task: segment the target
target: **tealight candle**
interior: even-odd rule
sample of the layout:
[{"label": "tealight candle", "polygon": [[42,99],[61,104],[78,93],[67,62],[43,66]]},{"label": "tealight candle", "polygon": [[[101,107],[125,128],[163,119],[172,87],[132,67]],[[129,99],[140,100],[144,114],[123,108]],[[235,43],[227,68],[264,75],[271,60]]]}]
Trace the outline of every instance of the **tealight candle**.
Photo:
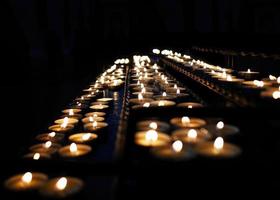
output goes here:
[{"label": "tealight candle", "polygon": [[104,101],[99,101],[101,102],[92,102],[91,105],[108,105],[108,102]]},{"label": "tealight candle", "polygon": [[185,129],[181,129],[177,130],[172,133],[172,138],[175,140],[180,140],[185,143],[195,144],[206,140],[212,137],[210,136],[209,132],[205,129],[203,128],[199,129],[191,129],[187,128]]},{"label": "tealight candle", "polygon": [[84,127],[85,129],[91,132],[92,131],[98,131],[102,129],[103,129],[108,126],[108,124],[104,122],[100,122],[94,121],[95,122],[85,124]]},{"label": "tealight candle", "polygon": [[162,146],[152,148],[152,151],[151,151],[153,155],[161,159],[176,160],[186,160],[194,157],[194,153],[190,150],[192,149],[185,147],[181,140],[175,140],[170,146],[170,144]]},{"label": "tealight candle", "polygon": [[107,105],[97,104],[99,105],[94,105],[90,106],[91,109],[96,110],[104,110],[110,107]]},{"label": "tealight candle", "polygon": [[62,111],[65,115],[66,114],[70,115],[70,116],[81,112],[83,110],[79,109],[66,109]]},{"label": "tealight candle", "polygon": [[47,142],[39,144],[34,145],[29,148],[29,149],[31,152],[40,153],[52,154],[56,152],[61,146],[61,145],[54,143],[50,142],[52,141],[47,141]]},{"label": "tealight candle", "polygon": [[113,101],[113,98],[101,98],[96,100],[99,102],[108,102]]},{"label": "tealight candle", "polygon": [[53,132],[49,133],[46,133],[37,135],[36,138],[36,139],[40,141],[47,142],[45,141],[57,142],[61,141],[64,137],[64,134]]},{"label": "tealight candle", "polygon": [[104,112],[90,112],[85,114],[86,117],[91,117],[89,116],[96,117],[94,116],[99,117],[103,117],[107,114]]},{"label": "tealight candle", "polygon": [[23,174],[19,174],[11,177],[7,180],[6,180],[4,184],[7,189],[15,191],[21,191],[32,190],[40,188],[41,186],[45,184],[48,179],[48,178],[45,174],[36,172],[27,172]]},{"label": "tealight candle", "polygon": [[268,86],[271,86],[272,84],[271,82],[265,81],[253,80],[255,81],[247,81],[243,82],[243,84],[250,88],[257,89],[261,89]]},{"label": "tealight candle", "polygon": [[98,138],[98,136],[96,134],[92,133],[77,133],[75,134],[74,134],[70,136],[69,135],[69,140],[73,142],[80,143],[84,143],[89,142]]},{"label": "tealight candle", "polygon": [[29,153],[25,155],[24,154],[24,158],[35,160],[48,159],[50,158],[50,155],[46,153],[40,153],[36,152],[34,153]]},{"label": "tealight candle", "polygon": [[181,103],[177,104],[177,107],[181,107],[191,109],[195,108],[199,108],[203,107],[203,105],[199,103],[193,102],[183,102],[185,103]]},{"label": "tealight candle", "polygon": [[51,131],[60,133],[64,133],[73,129],[74,127],[74,126],[70,124],[66,124],[64,123],[62,124],[58,125],[60,124],[50,126],[49,129]]},{"label": "tealight candle", "polygon": [[95,121],[100,122],[106,120],[102,117],[99,117],[95,115],[96,116],[90,116],[82,119],[82,122],[85,123],[90,123]]},{"label": "tealight candle", "polygon": [[247,78],[252,78],[256,77],[259,73],[260,72],[252,71],[250,70],[252,69],[247,69],[247,71],[240,71],[239,73],[242,77]]},{"label": "tealight candle", "polygon": [[44,196],[46,196],[54,198],[62,198],[73,195],[74,194],[79,192],[82,188],[84,184],[83,181],[77,178],[71,177],[61,177],[59,178],[55,178],[50,180],[40,189],[40,193]]},{"label": "tealight candle", "polygon": [[144,104],[144,103],[153,101],[153,99],[149,98],[144,98],[142,94],[140,92],[138,95],[138,98],[133,98],[129,100],[130,103],[135,104]]},{"label": "tealight candle", "polygon": [[185,116],[181,118],[178,117],[171,119],[170,123],[176,126],[183,128],[196,128],[204,126],[206,123],[206,121],[202,119],[198,118],[190,118],[186,116]]},{"label": "tealight candle", "polygon": [[235,157],[241,153],[241,149],[237,146],[229,143],[224,143],[224,141],[222,137],[217,137],[214,142],[204,142],[197,145],[195,149],[198,154],[208,157],[227,158]]},{"label": "tealight candle", "polygon": [[223,121],[219,121],[216,125],[207,125],[206,127],[210,133],[215,134],[213,135],[224,136],[235,134],[239,132],[239,131],[238,127],[232,125],[226,124],[225,125]]},{"label": "tealight candle", "polygon": [[82,156],[87,154],[91,151],[91,147],[88,145],[81,144],[71,143],[71,145],[68,145],[59,149],[58,153],[63,157],[77,157]]},{"label": "tealight candle", "polygon": [[147,120],[145,121],[141,121],[137,123],[137,126],[136,124],[138,130],[143,131],[152,129],[155,130],[164,131],[168,131],[169,127],[169,124],[168,123],[156,120]]},{"label": "tealight candle", "polygon": [[151,103],[151,106],[156,107],[170,107],[175,105],[177,104],[173,101],[165,100],[160,100],[156,101],[152,101]]},{"label": "tealight candle", "polygon": [[163,146],[169,143],[170,142],[170,138],[167,134],[160,132],[158,132],[154,130],[150,130],[146,131],[141,131],[136,133],[135,138],[135,143],[138,145],[146,147],[150,147]]},{"label": "tealight candle", "polygon": [[58,124],[77,124],[79,120],[78,120],[74,118],[65,117],[62,119],[55,120],[55,123]]}]

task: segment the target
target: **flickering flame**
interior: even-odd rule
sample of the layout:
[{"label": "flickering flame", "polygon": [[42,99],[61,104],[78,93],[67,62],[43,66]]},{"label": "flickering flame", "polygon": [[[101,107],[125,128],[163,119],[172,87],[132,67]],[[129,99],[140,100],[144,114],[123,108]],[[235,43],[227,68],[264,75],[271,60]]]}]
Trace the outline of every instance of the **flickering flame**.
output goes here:
[{"label": "flickering flame", "polygon": [[176,83],[174,86],[174,89],[177,89],[178,88]]},{"label": "flickering flame", "polygon": [[64,177],[60,178],[56,183],[56,188],[59,190],[64,190],[66,188],[67,184],[67,179]]},{"label": "flickering flame", "polygon": [[167,96],[166,92],[163,92],[162,95],[164,97],[166,97]]},{"label": "flickering flame", "polygon": [[93,128],[96,128],[98,124],[97,125],[97,121],[94,121],[92,125],[93,125]]},{"label": "flickering flame", "polygon": [[227,75],[226,80],[228,81],[232,81],[232,79],[231,75]]},{"label": "flickering flame", "polygon": [[214,142],[214,148],[217,150],[221,150],[222,149],[224,145],[224,141],[222,137],[217,137]]},{"label": "flickering flame", "polygon": [[91,135],[91,133],[87,133],[82,135],[82,140],[86,141],[90,139]]},{"label": "flickering flame", "polygon": [[155,54],[160,54],[160,50],[158,49],[154,49],[151,51]]},{"label": "flickering flame", "polygon": [[143,107],[150,107],[150,103],[147,102],[143,104]]},{"label": "flickering flame", "polygon": [[216,124],[216,128],[219,129],[223,129],[224,127],[224,122],[220,121]]},{"label": "flickering flame", "polygon": [[54,136],[55,138],[56,133],[54,132],[52,132],[48,134],[48,136],[53,138]]},{"label": "flickering flame", "polygon": [[39,153],[35,153],[33,156],[34,161],[35,160],[39,160],[40,156],[40,154]]},{"label": "flickering flame", "polygon": [[263,87],[264,86],[264,82],[262,81],[255,80],[253,81],[254,85],[256,85],[258,87]]},{"label": "flickering flame", "polygon": [[118,80],[114,80],[113,85],[116,86],[118,85]]},{"label": "flickering flame", "polygon": [[269,75],[269,79],[273,81],[273,80],[277,80],[277,78],[275,76],[271,75]]},{"label": "flickering flame", "polygon": [[277,79],[277,83],[280,84],[280,75]]},{"label": "flickering flame", "polygon": [[149,125],[150,128],[156,130],[158,126],[156,122],[151,122]]},{"label": "flickering flame", "polygon": [[144,84],[142,83],[141,82],[140,88],[144,88]]},{"label": "flickering flame", "polygon": [[45,148],[50,148],[52,144],[52,142],[51,141],[47,141],[44,145]]},{"label": "flickering flame", "polygon": [[177,89],[176,93],[177,95],[180,94],[180,89]]},{"label": "flickering flame", "polygon": [[188,108],[191,109],[194,107],[192,105],[188,105]]},{"label": "flickering flame", "polygon": [[165,106],[165,105],[164,101],[159,101],[158,106]]},{"label": "flickering flame", "polygon": [[24,183],[29,184],[32,180],[32,173],[30,172],[26,172],[22,177],[21,179]]},{"label": "flickering flame", "polygon": [[279,99],[280,97],[280,91],[275,91],[272,93],[272,97],[275,99]]},{"label": "flickering flame", "polygon": [[151,130],[147,131],[145,135],[145,139],[150,142],[152,142],[157,141],[158,137],[158,133],[154,130]]},{"label": "flickering flame", "polygon": [[185,125],[189,123],[190,123],[190,118],[186,116],[185,116],[183,117],[182,117],[181,121],[183,125]]},{"label": "flickering flame", "polygon": [[89,118],[90,123],[91,122],[95,121],[94,120],[94,119],[91,115]]},{"label": "flickering flame", "polygon": [[73,153],[77,152],[77,145],[75,143],[71,143],[70,148],[69,148],[71,153]]},{"label": "flickering flame", "polygon": [[63,123],[61,125],[62,128],[66,128],[68,124],[69,120],[68,116],[67,118],[66,116],[63,120]]},{"label": "flickering flame", "polygon": [[[73,109],[71,109],[70,108],[69,113],[70,116],[74,115],[74,113]],[[83,97],[82,96],[82,98],[83,98]]]},{"label": "flickering flame", "polygon": [[223,71],[222,75],[221,73],[222,78],[227,78],[227,75],[225,71]]},{"label": "flickering flame", "polygon": [[183,145],[183,143],[179,140],[175,140],[177,141],[173,142],[172,147],[173,150],[178,153],[182,151]]},{"label": "flickering flame", "polygon": [[139,101],[143,100],[143,96],[142,93],[139,93],[138,95],[138,99]]},{"label": "flickering flame", "polygon": [[142,88],[141,90],[141,94],[142,92],[143,94],[146,93],[146,88]]},{"label": "flickering flame", "polygon": [[251,73],[251,70],[249,69],[248,68],[247,73]]},{"label": "flickering flame", "polygon": [[196,139],[197,137],[197,131],[194,129],[190,129],[188,132],[188,138],[192,139]]},{"label": "flickering flame", "polygon": [[140,85],[140,81],[138,79],[137,84],[138,85]]}]

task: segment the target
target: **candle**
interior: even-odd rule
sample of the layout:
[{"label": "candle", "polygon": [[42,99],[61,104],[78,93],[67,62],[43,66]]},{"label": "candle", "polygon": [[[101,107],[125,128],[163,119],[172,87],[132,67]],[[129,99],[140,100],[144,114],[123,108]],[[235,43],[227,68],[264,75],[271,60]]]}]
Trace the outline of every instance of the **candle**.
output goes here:
[{"label": "candle", "polygon": [[95,116],[99,117],[103,117],[107,114],[104,112],[88,112],[90,113],[86,113],[85,116],[88,117],[92,116],[95,117]]},{"label": "candle", "polygon": [[235,77],[230,75],[226,75],[226,77],[219,78],[218,80],[223,82],[234,83],[240,83],[244,81],[243,79],[239,79]]},{"label": "candle", "polygon": [[160,100],[156,101],[152,101],[151,103],[151,106],[156,107],[170,107],[175,105],[177,104],[173,101],[165,100]]},{"label": "candle", "polygon": [[210,133],[215,134],[213,135],[224,136],[235,134],[239,132],[239,131],[238,127],[232,125],[226,124],[225,125],[223,121],[219,121],[216,125],[211,124],[206,126],[206,127]]},{"label": "candle", "polygon": [[85,143],[96,139],[99,137],[96,134],[92,133],[78,133],[74,134],[70,136],[69,135],[69,140],[73,142],[80,143]]},{"label": "candle", "polygon": [[170,142],[170,138],[167,134],[160,132],[158,132],[154,130],[150,130],[146,131],[141,131],[136,133],[135,138],[135,143],[138,145],[146,147],[151,147],[162,146],[167,144]]},{"label": "candle", "polygon": [[13,176],[6,180],[4,184],[7,189],[15,191],[24,191],[37,189],[44,185],[48,179],[48,178],[45,174],[36,172],[26,172],[26,173]]},{"label": "candle", "polygon": [[53,132],[49,133],[46,133],[37,135],[36,138],[36,139],[40,141],[47,142],[45,141],[57,142],[61,141],[64,137],[64,134]]},{"label": "candle", "polygon": [[91,147],[88,145],[81,144],[71,143],[71,145],[68,145],[59,149],[58,153],[63,157],[77,157],[82,156],[87,154],[91,151]]},{"label": "candle", "polygon": [[149,98],[144,98],[141,92],[140,94],[139,92],[138,97],[139,98],[133,98],[129,100],[130,103],[135,104],[144,104],[144,103],[153,101],[153,99]]},{"label": "candle", "polygon": [[65,118],[56,120],[55,119],[55,123],[58,124],[77,124],[79,120],[78,120],[75,118],[63,117]]},{"label": "candle", "polygon": [[199,129],[184,128],[186,129],[181,129],[177,130],[172,133],[172,139],[176,140],[180,140],[185,143],[194,144],[204,141],[210,138],[211,138],[211,136],[207,130],[203,128]]},{"label": "candle", "polygon": [[108,105],[108,102],[104,101],[99,101],[101,102],[92,102],[91,105]]},{"label": "candle", "polygon": [[48,159],[50,158],[50,155],[46,153],[40,153],[36,152],[34,153],[29,153],[25,155],[24,154],[24,158],[35,160]]},{"label": "candle", "polygon": [[39,144],[34,145],[29,148],[29,149],[31,152],[40,153],[52,154],[56,152],[61,146],[61,145],[54,143],[50,142],[52,141],[47,141],[47,142]]},{"label": "candle", "polygon": [[186,116],[185,116],[181,118],[178,117],[171,119],[170,123],[176,126],[183,128],[196,128],[204,126],[206,123],[206,121],[202,119],[198,118],[190,118]]},{"label": "candle", "polygon": [[262,89],[264,87],[271,86],[272,84],[271,82],[265,81],[256,80],[252,81],[247,81],[243,82],[243,84],[250,88],[257,89]]},{"label": "candle", "polygon": [[260,72],[252,71],[250,70],[252,69],[247,69],[247,71],[239,71],[239,74],[243,77],[248,79],[256,77],[259,73]]},{"label": "candle", "polygon": [[65,115],[66,114],[70,115],[70,116],[81,112],[81,109],[66,109],[62,111]]},{"label": "candle", "polygon": [[186,160],[194,157],[194,153],[190,150],[192,149],[185,147],[181,140],[175,140],[170,146],[170,144],[158,147],[154,147],[151,151],[153,155],[161,159],[176,160]]},{"label": "candle", "polygon": [[156,120],[147,120],[145,121],[141,121],[137,123],[137,126],[136,124],[138,130],[143,131],[149,130],[151,129],[161,131],[168,131],[168,130],[170,127],[168,123]]},{"label": "candle", "polygon": [[188,109],[199,108],[203,107],[203,105],[199,103],[193,102],[183,102],[185,103],[181,103],[177,104],[177,107],[188,108]]},{"label": "candle", "polygon": [[44,196],[55,198],[62,198],[73,195],[73,194],[77,193],[82,189],[84,184],[83,181],[77,178],[73,177],[58,177],[60,178],[55,178],[48,181],[40,190],[40,194],[41,194]]},{"label": "candle", "polygon": [[91,109],[96,110],[104,110],[110,107],[107,105],[97,104],[99,105],[94,105],[90,106]]},{"label": "candle", "polygon": [[88,123],[96,121],[99,122],[106,120],[102,117],[99,117],[95,114],[94,116],[91,116],[83,118],[82,121],[84,123]]},{"label": "candle", "polygon": [[229,143],[224,143],[224,141],[222,137],[217,137],[214,142],[205,142],[198,144],[195,148],[196,152],[203,156],[209,157],[226,158],[231,158],[236,156],[240,154],[241,153],[241,149],[237,146]]},{"label": "candle", "polygon": [[64,133],[73,129],[74,127],[73,125],[64,123],[62,124],[58,125],[60,124],[50,126],[49,129],[51,131],[60,133]]},{"label": "candle", "polygon": [[91,132],[92,131],[98,131],[103,129],[108,126],[108,124],[104,122],[100,122],[94,121],[95,122],[85,124],[84,127],[85,129]]}]

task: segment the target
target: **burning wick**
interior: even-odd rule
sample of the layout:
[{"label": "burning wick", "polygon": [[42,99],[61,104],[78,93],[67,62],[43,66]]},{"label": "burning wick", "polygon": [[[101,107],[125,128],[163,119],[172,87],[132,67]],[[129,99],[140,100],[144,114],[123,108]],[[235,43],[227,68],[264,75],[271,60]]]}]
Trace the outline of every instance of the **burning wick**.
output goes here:
[{"label": "burning wick", "polygon": [[82,135],[82,140],[86,141],[90,139],[91,135],[91,133],[87,133]]},{"label": "burning wick", "polygon": [[44,145],[45,148],[50,148],[52,144],[52,142],[51,141],[47,141]]},{"label": "burning wick", "polygon": [[180,89],[177,89],[176,94],[179,95],[180,93]]},{"label": "burning wick", "polygon": [[95,121],[94,120],[94,119],[91,115],[89,118],[90,123],[91,122]]},{"label": "burning wick", "polygon": [[64,177],[60,178],[56,183],[56,188],[59,190],[64,190],[66,188],[67,184],[67,179]]},{"label": "burning wick", "polygon": [[92,125],[93,125],[93,128],[96,128],[97,126],[97,122],[95,120]]},{"label": "burning wick", "polygon": [[251,73],[251,70],[249,69],[248,68],[247,73]]},{"label": "burning wick", "polygon": [[174,87],[174,89],[177,89],[177,84],[175,84]]},{"label": "burning wick", "polygon": [[177,153],[181,152],[183,147],[183,143],[179,140],[175,140],[177,141],[173,142],[172,147],[173,150]]},{"label": "burning wick", "polygon": [[149,125],[150,128],[156,130],[157,128],[158,127],[156,122],[151,122]]},{"label": "burning wick", "polygon": [[21,177],[23,178],[21,178],[23,182],[27,184],[31,183],[32,179],[32,173],[31,172],[27,172]]},{"label": "burning wick", "polygon": [[185,125],[189,123],[190,123],[190,118],[186,116],[185,116],[183,117],[182,117],[181,121],[183,125]]},{"label": "burning wick", "polygon": [[222,137],[217,137],[214,142],[214,149],[218,152],[223,149],[224,143],[224,141]]},{"label": "burning wick", "polygon": [[188,134],[188,138],[192,139],[190,140],[195,140],[197,137],[197,131],[194,129],[190,129],[187,134]]},{"label": "burning wick", "polygon": [[227,75],[226,80],[228,81],[232,81],[232,79],[231,75]]},{"label": "burning wick", "polygon": [[75,143],[71,143],[70,148],[69,148],[71,153],[76,153],[77,151],[77,145]]},{"label": "burning wick", "polygon": [[157,141],[158,137],[158,133],[154,130],[151,130],[147,131],[145,135],[145,139],[150,142],[154,142]]},{"label": "burning wick", "polygon": [[188,105],[188,108],[191,109],[194,107],[192,105]]},{"label": "burning wick", "polygon": [[216,128],[220,130],[224,128],[224,122],[220,121],[219,121],[216,126]]},{"label": "burning wick", "polygon": [[39,153],[35,153],[33,156],[33,160],[39,160],[40,156],[40,154]]},{"label": "burning wick", "polygon": [[67,118],[66,116],[63,120],[63,123],[61,125],[62,128],[66,128],[68,124],[69,120],[68,116]]},{"label": "burning wick", "polygon": [[[74,115],[74,113],[73,109],[71,109],[70,108],[69,113],[70,116]],[[83,98],[83,97],[82,96],[82,98]]]},{"label": "burning wick", "polygon": [[164,97],[166,97],[167,96],[166,92],[163,92],[162,95]]}]

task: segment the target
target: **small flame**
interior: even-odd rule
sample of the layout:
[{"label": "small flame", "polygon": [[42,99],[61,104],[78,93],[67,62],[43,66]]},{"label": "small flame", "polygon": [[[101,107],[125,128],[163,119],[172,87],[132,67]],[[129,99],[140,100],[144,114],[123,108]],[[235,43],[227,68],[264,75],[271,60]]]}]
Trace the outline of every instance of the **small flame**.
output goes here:
[{"label": "small flame", "polygon": [[178,153],[182,151],[183,145],[183,143],[179,140],[175,140],[177,141],[173,142],[172,147],[173,150]]},{"label": "small flame", "polygon": [[223,121],[219,121],[216,125],[216,128],[219,129],[223,129],[224,127],[224,122]]},{"label": "small flame", "polygon": [[139,101],[143,100],[143,96],[142,93],[139,93],[138,96],[138,100],[141,100]]},{"label": "small flame", "polygon": [[91,122],[95,121],[94,120],[94,119],[91,115],[89,118],[90,123]]},{"label": "small flame", "polygon": [[178,88],[176,83],[174,86],[174,89],[177,89]]},{"label": "small flame", "polygon": [[188,108],[191,109],[194,107],[192,105],[188,105]]},{"label": "small flame", "polygon": [[214,142],[214,148],[217,150],[221,150],[222,149],[224,145],[224,141],[222,137],[217,137]]},{"label": "small flame", "polygon": [[150,128],[156,130],[158,126],[156,122],[151,122],[149,125]]},{"label": "small flame", "polygon": [[277,80],[277,78],[275,76],[271,75],[269,75],[269,79],[273,81],[273,80]]},{"label": "small flame", "polygon": [[264,86],[264,82],[263,81],[255,80],[253,81],[254,85],[256,85],[258,87],[263,87]]},{"label": "small flame", "polygon": [[92,125],[93,125],[93,128],[96,128],[98,124],[97,125],[97,121],[94,121]]},{"label": "small flame", "polygon": [[164,97],[166,97],[167,96],[166,92],[163,92],[162,95]]},{"label": "small flame", "polygon": [[86,141],[90,139],[91,135],[91,133],[87,133],[82,135],[82,140]]},{"label": "small flame", "polygon": [[141,93],[144,93],[142,94],[146,93],[146,88],[145,87],[141,89]]},{"label": "small flame", "polygon": [[180,89],[177,89],[176,93],[177,95],[180,94]]},{"label": "small flame", "polygon": [[61,125],[62,128],[66,128],[68,124],[69,120],[68,116],[67,118],[66,116],[63,120],[63,123]]},{"label": "small flame", "polygon": [[56,188],[59,190],[64,190],[66,188],[67,184],[67,179],[64,177],[60,178],[56,183]]},{"label": "small flame", "polygon": [[150,103],[147,102],[143,104],[143,107],[150,107]]},{"label": "small flame", "polygon": [[51,141],[47,141],[44,145],[45,148],[50,148],[52,144],[52,142]]},{"label": "small flame", "polygon": [[277,79],[277,83],[280,84],[280,75]]},{"label": "small flame", "polygon": [[165,106],[165,105],[164,101],[159,101],[158,106]]},{"label": "small flame", "polygon": [[272,97],[275,99],[279,99],[280,97],[280,91],[275,91],[272,93]]},{"label": "small flame", "polygon": [[145,139],[148,141],[152,142],[157,141],[158,137],[158,133],[154,130],[150,130],[146,132]]},{"label": "small flame", "polygon": [[71,143],[69,150],[70,148],[70,152],[74,153],[77,152],[78,148],[77,150],[77,145],[75,143]]},{"label": "small flame", "polygon": [[34,161],[35,160],[39,160],[40,156],[40,154],[39,153],[35,153],[33,156]]},{"label": "small flame", "polygon": [[[71,109],[70,108],[69,113],[70,116],[74,115],[74,113],[73,109]],[[83,97],[82,98],[83,100]]]},{"label": "small flame", "polygon": [[197,131],[194,129],[190,129],[188,132],[188,138],[192,139],[196,139],[197,137]]},{"label": "small flame", "polygon": [[227,75],[226,80],[228,81],[232,81],[232,79],[231,75]]},{"label": "small flame", "polygon": [[55,132],[52,132],[48,134],[48,136],[53,138],[54,136],[55,138],[56,134]]},{"label": "small flame", "polygon": [[21,179],[23,182],[28,184],[31,183],[32,179],[32,173],[30,172],[26,172],[22,177]]},{"label": "small flame", "polygon": [[249,69],[248,68],[247,73],[251,73],[251,70]]},{"label": "small flame", "polygon": [[182,117],[181,121],[183,125],[185,125],[189,123],[190,123],[190,118],[186,116],[185,116],[183,117]]}]

